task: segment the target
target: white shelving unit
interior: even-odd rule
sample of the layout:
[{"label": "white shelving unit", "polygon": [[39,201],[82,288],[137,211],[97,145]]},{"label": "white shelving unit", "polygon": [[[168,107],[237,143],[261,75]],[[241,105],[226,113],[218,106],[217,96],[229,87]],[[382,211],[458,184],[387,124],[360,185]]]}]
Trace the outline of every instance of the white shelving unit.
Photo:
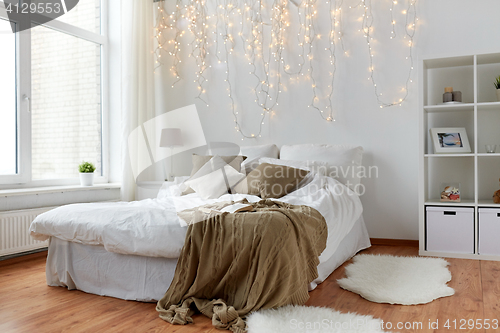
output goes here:
[{"label": "white shelving unit", "polygon": [[[500,245],[498,255],[480,255],[478,244],[482,241],[479,236],[480,221],[479,207],[498,208],[500,224],[500,204],[494,204],[492,197],[494,192],[499,189],[500,167],[500,104],[497,100],[495,89],[493,85],[494,79],[500,75],[500,53],[481,54],[441,57],[425,57],[420,60],[420,107],[419,131],[420,135],[419,160],[419,255],[492,260],[500,260]],[[426,208],[432,206],[442,207],[443,210],[463,207],[474,208],[473,229],[474,253],[434,252],[427,250],[427,231]],[[437,127],[465,127],[472,152],[465,154],[435,154],[429,129]],[[461,183],[461,203],[440,202],[441,183]],[[452,87],[456,91],[462,91],[462,104],[442,104],[442,96],[445,87]],[[496,153],[486,153],[485,144],[497,144]],[[444,240],[447,235],[442,235]],[[498,239],[500,244],[500,233]]]}]

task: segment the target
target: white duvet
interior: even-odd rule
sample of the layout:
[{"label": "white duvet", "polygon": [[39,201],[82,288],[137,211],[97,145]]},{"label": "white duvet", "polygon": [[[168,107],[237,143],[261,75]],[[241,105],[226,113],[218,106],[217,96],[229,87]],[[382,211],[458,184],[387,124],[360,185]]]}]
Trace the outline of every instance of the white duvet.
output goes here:
[{"label": "white duvet", "polygon": [[[183,196],[178,195],[177,186],[162,190],[157,199],[149,199],[132,202],[121,202],[74,204],[60,207],[39,215],[32,223],[30,229],[31,236],[38,240],[45,240],[52,236],[64,240],[91,245],[103,245],[108,252],[155,257],[178,258],[183,246],[186,230],[185,224],[176,214],[182,210],[220,201],[236,201],[245,198],[252,203],[261,200],[257,196],[238,194],[233,195],[227,194],[217,199],[203,200],[195,193]],[[334,179],[316,174],[313,180],[307,185],[277,200],[298,205],[307,205],[318,210],[325,217],[328,227],[328,245],[320,259],[324,261],[331,257],[340,242],[351,229],[362,213],[362,206],[358,196],[352,191]]]}]

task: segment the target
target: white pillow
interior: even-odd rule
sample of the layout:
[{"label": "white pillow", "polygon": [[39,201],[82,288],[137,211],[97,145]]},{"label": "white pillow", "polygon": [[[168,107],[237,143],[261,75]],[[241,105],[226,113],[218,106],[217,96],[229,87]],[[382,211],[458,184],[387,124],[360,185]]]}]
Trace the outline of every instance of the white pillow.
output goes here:
[{"label": "white pillow", "polygon": [[328,164],[327,175],[338,180],[352,189],[359,185],[361,181],[362,172],[360,172],[362,159],[363,148],[360,146],[332,145],[320,144],[304,144],[300,145],[283,145],[280,152],[280,159],[289,160],[314,161],[326,162]]},{"label": "white pillow", "polygon": [[247,174],[257,167],[259,164],[258,160],[262,157],[268,157],[277,159],[279,154],[279,148],[274,144],[265,144],[267,145],[249,146],[242,146],[241,148],[240,155],[246,156],[248,158],[242,162],[242,171],[244,170]]},{"label": "white pillow", "polygon": [[204,199],[215,199],[228,192],[228,189],[234,186],[247,176],[238,172],[232,167],[226,164],[223,168],[218,169],[210,173],[203,176],[185,181],[185,184],[190,187]]},{"label": "white pillow", "polygon": [[215,155],[207,162],[196,172],[191,176],[189,180],[195,179],[206,175],[211,173],[216,170],[220,169],[229,164],[218,155]]},{"label": "white pillow", "polygon": [[[223,168],[224,166],[229,165],[221,156],[215,155],[199,169],[196,173],[191,176],[188,180],[193,180],[201,177]],[[178,187],[182,192],[183,195],[193,193],[194,189],[190,188],[186,180],[185,182]]]}]

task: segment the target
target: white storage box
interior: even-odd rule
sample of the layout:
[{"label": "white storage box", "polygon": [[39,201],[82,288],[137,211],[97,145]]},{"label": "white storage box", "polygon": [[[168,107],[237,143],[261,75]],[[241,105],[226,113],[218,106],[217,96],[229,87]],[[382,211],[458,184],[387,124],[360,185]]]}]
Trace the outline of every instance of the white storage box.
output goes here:
[{"label": "white storage box", "polygon": [[426,251],[441,252],[466,253],[470,254],[474,253],[474,208],[469,208],[442,206],[444,207],[426,207]]},{"label": "white storage box", "polygon": [[485,255],[500,255],[500,209],[496,208],[479,208],[479,253]]}]

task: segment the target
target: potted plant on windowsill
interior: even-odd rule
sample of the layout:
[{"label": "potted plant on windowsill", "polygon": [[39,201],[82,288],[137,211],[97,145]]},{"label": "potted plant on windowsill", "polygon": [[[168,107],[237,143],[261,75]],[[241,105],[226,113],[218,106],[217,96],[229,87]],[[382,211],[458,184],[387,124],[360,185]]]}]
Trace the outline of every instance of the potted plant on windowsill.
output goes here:
[{"label": "potted plant on windowsill", "polygon": [[497,90],[496,89],[497,100],[500,101],[500,76],[498,76],[495,80],[494,84]]},{"label": "potted plant on windowsill", "polygon": [[83,161],[79,166],[80,178],[81,187],[82,186],[93,186],[94,180],[94,175],[95,167],[92,163]]}]

